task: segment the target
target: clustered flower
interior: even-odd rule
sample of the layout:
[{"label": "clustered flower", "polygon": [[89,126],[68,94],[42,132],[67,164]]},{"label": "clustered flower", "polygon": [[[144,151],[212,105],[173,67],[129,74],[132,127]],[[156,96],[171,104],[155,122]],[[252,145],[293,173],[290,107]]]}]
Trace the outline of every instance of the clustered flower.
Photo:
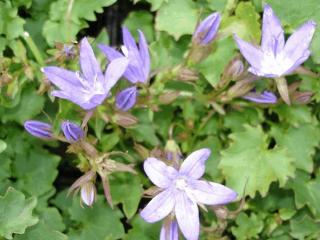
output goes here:
[{"label": "clustered flower", "polygon": [[[167,161],[153,157],[148,157],[144,162],[144,171],[156,188],[153,198],[141,212],[141,217],[146,221],[152,223],[164,219],[159,239],[168,240],[177,240],[180,230],[186,239],[191,240],[198,239],[200,228],[198,207],[225,205],[236,200],[238,194],[231,189],[220,184],[201,179],[205,171],[205,164],[211,153],[209,149],[201,149],[192,153],[181,163],[182,155],[176,143],[170,140],[166,145],[167,155]],[[42,70],[48,79],[57,89],[51,92],[52,96],[68,100],[78,105],[87,112],[88,116],[112,94],[111,90],[122,77],[126,78],[131,85],[116,94],[115,99],[115,106],[122,111],[127,111],[133,107],[137,101],[139,86],[148,84],[150,73],[150,57],[147,42],[143,33],[138,29],[139,39],[138,45],[127,28],[123,28],[123,45],[120,52],[109,46],[102,44],[98,46],[108,59],[108,64],[104,73],[101,68],[87,39],[83,38],[80,43],[80,71],[72,71],[53,66],[44,67]],[[245,89],[246,93],[241,98],[257,103],[274,104],[278,102],[277,96],[272,92],[266,90],[261,92],[252,91],[248,92],[243,84],[251,83],[261,77],[270,78],[275,78],[279,93],[285,102],[290,103],[288,88],[284,76],[293,73],[310,55],[309,46],[315,30],[315,24],[312,20],[304,24],[285,41],[284,31],[270,6],[265,5],[263,17],[261,46],[256,46],[243,40],[236,36],[234,37],[241,53],[250,65],[248,71],[255,76],[248,80],[235,84],[234,89],[239,88]],[[73,146],[80,146],[95,165],[95,170],[89,170],[71,186],[70,192],[80,191],[81,201],[89,207],[95,202],[96,190],[95,183],[97,173],[101,177],[107,201],[112,205],[107,175],[114,171],[135,172],[131,167],[117,162],[110,159],[111,153],[101,155],[86,139],[86,120],[81,126],[68,120],[61,122],[61,128],[64,137],[57,135],[50,124],[39,121],[31,120],[25,122],[24,127],[33,136],[47,140],[59,139],[68,142]],[[197,50],[210,45],[216,37],[221,20],[220,13],[213,13],[203,20],[195,30],[192,40],[192,48]],[[243,77],[245,66],[238,57],[230,65],[222,78],[223,82]],[[294,94],[296,101],[305,102],[310,93]],[[65,47],[65,52],[70,55],[72,49]],[[121,115],[131,117],[128,112]],[[185,69],[179,73],[191,71]]]}]

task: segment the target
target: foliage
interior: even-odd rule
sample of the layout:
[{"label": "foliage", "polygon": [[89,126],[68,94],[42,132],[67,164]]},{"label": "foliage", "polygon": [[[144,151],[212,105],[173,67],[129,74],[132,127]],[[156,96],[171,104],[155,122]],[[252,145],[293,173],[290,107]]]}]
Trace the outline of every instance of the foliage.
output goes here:
[{"label": "foliage", "polygon": [[[45,239],[54,240],[109,239],[159,239],[160,223],[152,224],[144,222],[138,214],[149,200],[143,192],[152,185],[143,172],[142,161],[150,155],[160,157],[168,152],[169,140],[174,140],[184,156],[201,147],[211,148],[212,154],[206,164],[206,179],[222,183],[238,192],[238,201],[227,207],[228,219],[216,217],[210,207],[207,212],[201,210],[201,239],[320,239],[320,153],[319,149],[320,137],[319,121],[320,117],[320,29],[319,0],[205,0],[201,1],[183,0],[96,0],[92,1],[84,0],[0,0],[0,224],[0,239],[31,240]],[[64,100],[55,99],[49,94],[53,88],[40,70],[45,66],[58,66],[78,71],[78,46],[76,42],[87,35],[104,70],[106,60],[96,44],[111,42],[114,46],[121,47],[120,25],[126,26],[138,41],[138,28],[144,32],[149,45],[151,60],[152,76],[147,85],[139,84],[139,96],[136,106],[124,115],[114,107],[115,95],[130,84],[122,78],[113,90],[111,96],[95,110],[88,124],[86,141],[92,146],[111,163],[117,162],[130,167],[129,173],[108,172],[108,180],[113,202],[113,209],[108,204],[100,176],[93,179],[97,193],[95,203],[90,208],[81,202],[78,192],[66,194],[71,185],[88,171],[91,163],[87,155],[79,150],[79,146],[61,141],[43,141],[29,135],[23,128],[23,123],[29,119],[37,119],[52,124],[54,133],[61,140],[63,136],[60,127],[62,120],[71,120],[80,124],[86,113],[77,106]],[[269,3],[278,16],[288,36],[307,20],[314,20],[318,25],[311,47],[311,57],[302,65],[315,74],[299,72],[287,77],[289,86],[293,89],[298,82],[298,91],[311,91],[313,95],[309,103],[299,104],[295,102],[289,106],[281,101],[270,105],[253,103],[242,99],[244,88],[238,87],[240,80],[225,78],[230,61],[240,59],[248,67],[238,50],[233,38],[234,33],[245,40],[258,44],[261,37],[261,14],[265,3]],[[190,61],[190,56],[194,57],[192,35],[199,21],[217,10],[223,17],[215,40],[204,52],[199,61]],[[277,91],[272,79],[263,78],[254,82],[250,89]],[[62,45],[73,46],[74,56],[66,56]]]}]

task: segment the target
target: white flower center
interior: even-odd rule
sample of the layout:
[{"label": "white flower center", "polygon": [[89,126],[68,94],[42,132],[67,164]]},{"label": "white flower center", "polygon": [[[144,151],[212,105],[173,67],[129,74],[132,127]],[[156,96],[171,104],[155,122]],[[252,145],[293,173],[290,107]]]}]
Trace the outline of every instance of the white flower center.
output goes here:
[{"label": "white flower center", "polygon": [[175,187],[180,190],[184,190],[186,189],[188,185],[187,181],[183,178],[177,178],[175,181]]}]

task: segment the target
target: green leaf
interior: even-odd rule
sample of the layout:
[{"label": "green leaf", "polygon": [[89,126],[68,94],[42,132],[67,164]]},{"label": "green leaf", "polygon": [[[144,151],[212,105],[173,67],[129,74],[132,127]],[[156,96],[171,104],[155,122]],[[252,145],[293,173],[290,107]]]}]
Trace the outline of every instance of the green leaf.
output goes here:
[{"label": "green leaf", "polygon": [[292,180],[288,182],[287,187],[292,189],[294,191],[295,197],[295,202],[298,209],[303,207],[303,206],[307,205],[313,214],[317,219],[320,219],[320,204],[319,206],[320,198],[320,178],[319,173],[315,180],[310,180],[310,176],[306,173],[302,171],[297,171],[295,179]]},{"label": "green leaf", "polygon": [[130,223],[131,224],[133,228],[129,230],[127,235],[126,235],[124,239],[127,240],[142,240],[159,239],[160,231],[160,226],[161,222],[153,223],[148,223],[143,220],[140,216],[136,216]]},{"label": "green leaf", "polygon": [[120,220],[123,217],[120,211],[116,209],[111,210],[107,203],[104,201],[102,196],[97,196],[97,200],[92,208],[84,207],[86,208],[80,207],[80,201],[78,197],[73,199],[72,207],[68,210],[72,220],[79,224],[81,224],[81,228],[70,229],[68,235],[70,238],[70,240],[77,240],[100,239],[106,239],[110,240],[115,239],[121,239],[124,234],[124,230],[122,224]]},{"label": "green leaf", "polygon": [[278,146],[288,149],[288,153],[295,161],[295,166],[299,169],[305,170],[310,173],[313,169],[313,156],[315,152],[315,147],[319,145],[320,139],[320,132],[319,127],[311,124],[305,123],[307,124],[302,125],[297,128],[293,127],[286,127],[279,125],[273,125],[271,131],[271,135],[274,136]]},{"label": "green leaf", "polygon": [[49,240],[67,240],[68,238],[65,234],[61,233],[65,228],[63,221],[61,216],[56,208],[46,208],[42,213],[39,220],[38,224],[35,225],[27,229],[26,233],[22,235],[19,235],[14,238],[16,240],[43,240],[44,237]]},{"label": "green leaf", "polygon": [[[143,194],[143,190],[142,185],[138,177],[131,174],[121,174],[117,174],[117,177],[111,181],[111,193],[114,205],[115,204],[122,203],[124,212],[127,218],[131,218],[136,212],[141,198]],[[125,193],[129,193],[130,191],[130,194],[123,194]]]},{"label": "green leaf", "polygon": [[[300,26],[305,22],[309,20],[314,20],[319,26],[320,22],[320,14],[319,16],[320,9],[320,5],[318,0],[289,0],[285,1],[271,0],[266,0],[267,3],[269,3],[284,26],[290,26],[290,32],[294,32],[294,30]],[[320,63],[320,31],[317,27],[311,48],[312,52],[312,56],[316,63]]]},{"label": "green leaf", "polygon": [[245,213],[241,212],[239,215],[236,219],[236,222],[237,226],[231,228],[232,232],[236,237],[236,238],[240,240],[245,239],[250,239],[257,238],[259,233],[262,231],[264,224],[263,220],[260,217],[253,213],[249,216]]},{"label": "green leaf", "polygon": [[229,35],[236,34],[241,38],[258,43],[259,43],[261,34],[260,26],[259,22],[260,18],[259,14],[255,11],[255,7],[253,6],[251,2],[240,2],[237,6],[235,12],[235,16],[233,16],[223,19],[221,26],[221,32]]},{"label": "green leaf", "polygon": [[12,6],[10,1],[6,1],[4,2],[0,2],[0,34],[2,34],[6,35],[7,39],[10,40],[18,37],[22,35],[24,31],[23,28],[24,23],[25,25],[25,20],[24,20],[18,16],[18,9]]},{"label": "green leaf", "polygon": [[[151,11],[156,11],[164,4],[162,3],[166,3],[170,1],[168,0],[145,0],[150,3],[152,7],[151,6]],[[140,1],[142,0],[134,0],[135,2]]]},{"label": "green leaf", "polygon": [[56,42],[70,42],[76,40],[76,34],[82,29],[87,27],[88,25],[86,21],[95,21],[96,19],[95,12],[101,13],[103,12],[103,8],[111,5],[117,0],[97,0],[93,1],[81,0],[72,1],[64,0],[59,0],[52,3],[50,7],[49,18],[45,23],[43,29],[43,34],[49,44],[52,45]]},{"label": "green leaf", "polygon": [[43,108],[45,100],[44,97],[37,94],[34,89],[30,88],[26,88],[22,93],[19,105],[13,108],[9,109],[0,109],[0,112],[4,112],[6,113],[1,115],[3,123],[4,122],[11,121],[15,121],[22,124],[25,121],[31,119],[35,116],[40,113]]},{"label": "green leaf", "polygon": [[320,235],[320,223],[316,221],[307,215],[303,215],[305,216],[297,218],[291,220],[290,223],[291,232],[290,235],[296,239],[302,239],[300,240],[307,239],[317,239]]},{"label": "green leaf", "polygon": [[194,2],[190,0],[174,0],[164,4],[162,6],[158,12],[156,17],[156,21],[155,26],[158,31],[165,31],[175,38],[176,41],[183,35],[188,34],[192,34],[195,29],[196,24],[198,19],[196,6]]},{"label": "green leaf", "polygon": [[[221,74],[223,73],[225,67],[233,57],[235,53],[235,45],[233,40],[231,37],[227,37],[229,38],[226,38],[216,42],[217,47],[215,52],[211,54],[203,61],[199,64],[198,63],[198,68],[199,72],[203,74],[207,81],[214,87],[219,83]],[[214,69],[213,71],[213,67],[214,65]]]},{"label": "green leaf", "polygon": [[138,34],[137,29],[140,29],[144,34],[148,42],[152,41],[154,37],[153,22],[153,17],[151,13],[146,11],[133,11],[135,12],[130,12],[128,16],[124,22],[124,24],[130,31],[137,41],[138,37]]},{"label": "green leaf", "polygon": [[292,164],[293,160],[287,153],[286,149],[275,146],[273,149],[268,149],[269,142],[268,137],[262,130],[260,126],[254,127],[246,125],[244,131],[234,133],[230,135],[232,142],[228,148],[222,152],[222,157],[219,166],[226,178],[227,184],[230,187],[241,193],[245,190],[246,195],[254,197],[257,191],[261,193],[262,196],[266,196],[270,185],[273,182],[279,181],[280,186],[284,186],[289,177],[293,177],[295,169]]},{"label": "green leaf", "polygon": [[8,239],[12,239],[12,234],[23,234],[27,228],[37,223],[38,222],[38,218],[32,215],[33,210],[37,203],[37,199],[33,197],[28,199],[25,198],[24,194],[18,191],[13,188],[9,188],[4,196],[0,196],[0,236],[4,237]]},{"label": "green leaf", "polygon": [[155,145],[159,144],[159,140],[156,135],[154,127],[150,124],[138,124],[131,128],[130,131],[134,137],[135,135],[135,140],[139,142],[145,142],[151,145],[152,146],[157,146]]}]

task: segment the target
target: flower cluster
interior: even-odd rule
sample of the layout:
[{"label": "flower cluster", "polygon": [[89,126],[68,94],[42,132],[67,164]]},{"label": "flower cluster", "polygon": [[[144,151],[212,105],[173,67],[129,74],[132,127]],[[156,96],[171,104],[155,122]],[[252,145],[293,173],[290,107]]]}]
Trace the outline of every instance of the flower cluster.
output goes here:
[{"label": "flower cluster", "polygon": [[[117,171],[136,173],[132,165],[118,162],[112,159],[112,155],[128,156],[123,152],[116,152],[100,153],[87,137],[88,121],[100,105],[105,105],[112,108],[112,113],[103,113],[96,111],[106,122],[113,121],[119,125],[125,127],[131,126],[138,121],[134,116],[127,112],[135,106],[142,93],[141,88],[148,89],[150,80],[150,56],[147,42],[143,33],[138,29],[139,39],[138,44],[125,26],[122,30],[123,36],[123,45],[120,51],[101,43],[99,47],[106,57],[108,62],[105,70],[102,69],[87,38],[83,38],[80,42],[79,59],[80,71],[72,71],[54,66],[43,67],[42,71],[50,82],[57,88],[50,93],[55,97],[67,100],[81,107],[86,113],[81,126],[68,120],[61,122],[62,135],[55,131],[53,125],[39,121],[31,120],[25,122],[24,127],[33,136],[47,140],[59,140],[70,143],[68,150],[88,160],[86,166],[81,169],[84,173],[70,188],[70,192],[80,192],[82,202],[88,206],[92,206],[96,197],[96,191],[95,183],[98,175],[101,179],[105,196],[112,208],[112,203],[108,175]],[[165,219],[160,234],[160,239],[178,240],[178,227],[185,238],[189,240],[198,239],[200,228],[199,211],[198,206],[205,209],[205,205],[217,207],[235,201],[238,193],[221,184],[201,179],[205,172],[205,163],[212,152],[208,149],[201,149],[192,153],[182,162],[182,154],[177,144],[171,138],[166,144],[164,158],[152,157],[149,153],[143,164],[144,170],[149,179],[156,185],[153,198],[141,212],[141,217],[147,222],[153,223]],[[205,97],[217,112],[224,112],[213,97],[220,96],[219,101],[224,104],[237,97],[259,104],[278,104],[279,100],[275,93],[268,90],[256,91],[254,83],[262,77],[269,78],[274,78],[280,96],[286,103],[290,104],[290,93],[293,100],[300,103],[308,102],[312,95],[308,92],[297,92],[295,86],[288,86],[284,76],[295,72],[298,67],[310,57],[309,46],[315,30],[315,23],[311,21],[304,24],[285,41],[285,36],[279,20],[269,5],[265,5],[263,14],[262,37],[260,47],[244,41],[235,35],[234,39],[241,53],[251,66],[247,70],[240,56],[235,57],[226,68],[217,87],[223,90],[216,95],[210,95]],[[182,81],[193,81],[199,77],[197,72],[191,67],[206,58],[213,48],[211,46],[216,38],[221,20],[220,13],[212,13],[199,24],[194,32],[191,42],[191,49],[184,62],[168,72]],[[152,105],[157,101],[169,103],[179,96],[179,92],[168,92],[154,98],[152,91],[147,91],[150,95],[146,96],[149,105],[154,111],[158,106]],[[122,77],[127,80],[128,87],[122,89],[106,104],[107,98],[111,99],[115,86]],[[64,49],[66,56],[73,57],[75,53],[72,47],[65,46]],[[115,103],[115,112],[111,104]]]}]

